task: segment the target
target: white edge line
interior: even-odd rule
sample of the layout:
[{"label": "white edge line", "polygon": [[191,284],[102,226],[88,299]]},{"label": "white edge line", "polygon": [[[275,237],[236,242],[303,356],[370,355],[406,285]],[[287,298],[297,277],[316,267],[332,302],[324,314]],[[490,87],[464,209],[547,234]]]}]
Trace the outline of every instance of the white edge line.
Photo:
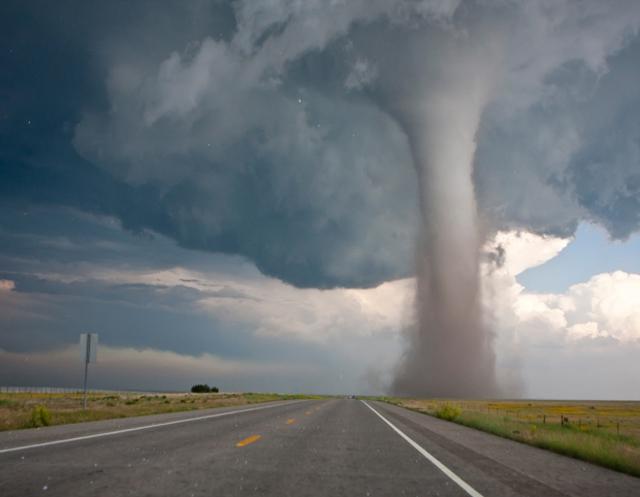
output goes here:
[{"label": "white edge line", "polygon": [[191,422],[237,414],[265,409],[298,403],[304,401],[301,400],[292,402],[273,404],[245,409],[230,411],[195,417],[187,418],[166,422],[157,423],[136,427],[75,437],[66,439],[62,439],[9,448],[0,449],[0,454],[20,451],[35,448],[63,444],[78,441],[104,437],[161,427]]},{"label": "white edge line", "polygon": [[363,403],[399,435],[448,477],[460,487],[468,494],[473,497],[483,497],[482,495],[437,459],[418,444],[389,421],[376,410],[366,402],[362,401]]}]

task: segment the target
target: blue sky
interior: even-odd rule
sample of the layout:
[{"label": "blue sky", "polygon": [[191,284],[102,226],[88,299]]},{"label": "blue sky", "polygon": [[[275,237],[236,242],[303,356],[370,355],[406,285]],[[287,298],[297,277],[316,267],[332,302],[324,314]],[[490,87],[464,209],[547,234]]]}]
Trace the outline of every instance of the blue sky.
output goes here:
[{"label": "blue sky", "polygon": [[543,293],[547,292],[560,293],[565,291],[572,285],[586,281],[596,274],[612,272],[619,270],[634,273],[640,273],[640,235],[636,234],[632,235],[626,240],[612,240],[604,229],[595,225],[583,222],[578,228],[574,238],[563,251],[549,261],[539,266],[529,269],[518,275],[518,281],[530,291]]}]

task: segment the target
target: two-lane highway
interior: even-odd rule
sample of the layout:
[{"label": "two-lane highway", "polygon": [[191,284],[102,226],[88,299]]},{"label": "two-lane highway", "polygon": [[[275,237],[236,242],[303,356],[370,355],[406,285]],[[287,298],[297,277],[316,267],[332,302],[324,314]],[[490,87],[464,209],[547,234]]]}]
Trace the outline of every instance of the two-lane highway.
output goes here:
[{"label": "two-lane highway", "polygon": [[265,495],[270,496],[479,496],[490,497],[513,496],[640,496],[640,480],[392,406],[349,399],[297,401],[158,416],[4,433],[0,435],[0,496],[54,495],[67,497],[136,495],[197,496]]}]

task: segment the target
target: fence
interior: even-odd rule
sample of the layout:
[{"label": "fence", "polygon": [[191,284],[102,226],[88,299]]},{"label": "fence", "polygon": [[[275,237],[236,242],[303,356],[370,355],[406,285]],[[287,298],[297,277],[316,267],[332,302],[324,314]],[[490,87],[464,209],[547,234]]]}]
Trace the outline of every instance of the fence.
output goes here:
[{"label": "fence", "polygon": [[[63,393],[81,393],[84,391],[80,388],[51,387],[45,386],[0,386],[0,393],[42,393],[46,394]],[[89,389],[87,393],[124,393],[133,394],[156,393],[157,392],[141,391],[97,389]],[[158,392],[157,393],[172,393],[170,392]]]}]

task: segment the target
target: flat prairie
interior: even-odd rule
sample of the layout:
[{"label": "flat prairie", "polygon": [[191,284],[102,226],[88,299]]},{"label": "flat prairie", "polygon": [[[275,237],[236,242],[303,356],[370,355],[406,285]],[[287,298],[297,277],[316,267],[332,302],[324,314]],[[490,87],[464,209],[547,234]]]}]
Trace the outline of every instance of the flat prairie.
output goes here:
[{"label": "flat prairie", "polygon": [[0,393],[0,431],[117,418],[221,407],[239,406],[262,402],[312,397],[272,393],[204,393],[200,394],[182,393],[139,393],[117,392],[91,393],[88,397],[88,405],[86,410],[82,409],[83,393],[23,393]]}]

